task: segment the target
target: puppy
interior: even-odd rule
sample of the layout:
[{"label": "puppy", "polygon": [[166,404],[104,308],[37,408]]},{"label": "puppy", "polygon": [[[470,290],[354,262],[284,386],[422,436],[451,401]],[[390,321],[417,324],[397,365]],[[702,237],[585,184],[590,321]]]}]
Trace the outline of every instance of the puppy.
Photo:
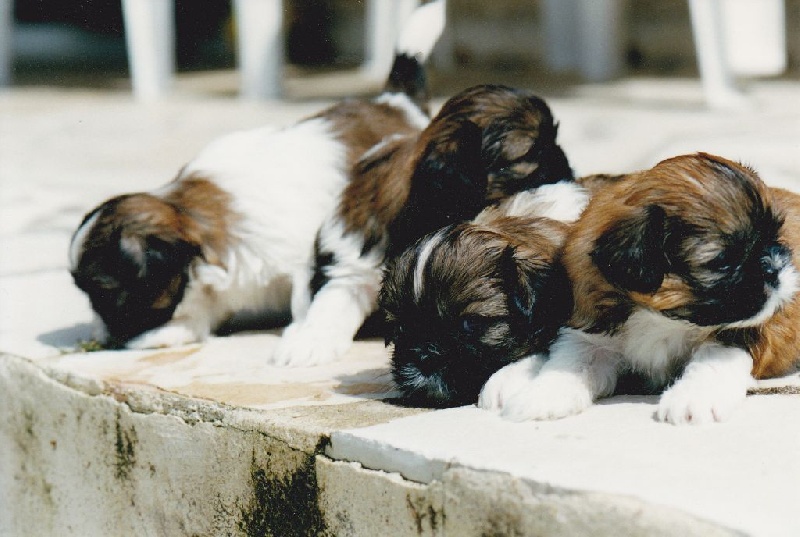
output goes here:
[{"label": "puppy", "polygon": [[292,300],[293,322],[285,331],[273,357],[275,363],[289,365],[319,364],[333,360],[347,349],[360,326],[375,309],[384,261],[397,255],[424,235],[447,225],[472,219],[485,207],[520,191],[573,177],[567,158],[556,142],[557,127],[546,103],[531,93],[502,86],[478,86],[467,90],[450,99],[421,134],[397,135],[386,139],[368,151],[357,164],[351,182],[343,192],[335,211],[324,222],[317,236],[313,262],[303,279],[295,284]]},{"label": "puppy", "polygon": [[75,283],[85,291],[112,345],[147,348],[184,344],[202,340],[235,313],[249,312],[289,316],[291,280],[309,264],[314,238],[325,216],[333,210],[355,164],[365,151],[390,135],[415,135],[429,123],[423,63],[442,31],[444,20],[444,0],[422,5],[413,13],[398,42],[398,51],[383,94],[373,100],[347,100],[284,130],[263,128],[235,133],[214,141],[181,170],[174,181],[156,191],[117,196],[88,213],[71,239],[70,264]]},{"label": "puppy", "polygon": [[586,410],[593,400],[611,394],[620,374],[631,371],[644,375],[656,388],[663,389],[655,418],[675,424],[716,422],[725,419],[744,398],[753,379],[783,374],[796,365],[800,351],[797,330],[800,314],[797,292],[800,241],[800,203],[794,194],[767,188],[753,170],[722,158],[702,153],[671,158],[644,172],[635,173],[597,192],[567,237],[563,259],[574,289],[575,307],[569,323],[552,346],[548,361],[537,355],[508,366],[493,376],[483,389],[479,404],[514,420],[558,418]]},{"label": "puppy", "polygon": [[505,365],[534,353],[545,352],[572,311],[571,286],[558,257],[567,231],[567,222],[575,221],[588,199],[587,191],[573,183],[557,183],[515,195],[500,206],[487,208],[471,222],[451,225],[425,237],[388,264],[379,301],[387,321],[387,344],[393,344],[392,371],[395,384],[409,403],[426,406],[448,406],[475,403],[482,386],[491,375]]}]

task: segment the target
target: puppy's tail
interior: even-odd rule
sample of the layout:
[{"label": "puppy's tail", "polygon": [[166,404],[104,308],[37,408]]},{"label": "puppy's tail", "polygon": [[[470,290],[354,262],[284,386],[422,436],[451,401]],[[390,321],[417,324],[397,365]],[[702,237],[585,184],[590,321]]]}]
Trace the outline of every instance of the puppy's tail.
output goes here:
[{"label": "puppy's tail", "polygon": [[384,89],[385,92],[404,93],[423,110],[427,111],[428,93],[424,65],[432,50],[442,33],[445,25],[446,0],[433,0],[418,7],[413,11],[403,28],[396,44],[396,51],[394,61]]}]

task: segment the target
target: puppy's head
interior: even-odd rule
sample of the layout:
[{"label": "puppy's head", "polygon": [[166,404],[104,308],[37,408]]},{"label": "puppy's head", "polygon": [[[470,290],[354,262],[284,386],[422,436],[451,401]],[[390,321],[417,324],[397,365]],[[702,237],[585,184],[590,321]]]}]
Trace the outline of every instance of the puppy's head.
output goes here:
[{"label": "puppy's head", "polygon": [[105,324],[111,344],[121,344],[143,332],[161,325],[169,320],[182,297],[188,278],[188,270],[191,260],[200,254],[200,246],[187,240],[179,212],[171,205],[149,194],[134,194],[116,197],[102,204],[87,215],[73,236],[70,248],[71,272],[76,285],[88,295],[94,310]]},{"label": "puppy's head", "polygon": [[497,85],[484,85],[470,88],[449,99],[418,139],[407,201],[389,228],[392,240],[389,257],[399,253],[419,238],[444,226],[473,218],[485,207],[520,191],[574,178],[566,156],[556,141],[557,127],[547,103],[532,93]]},{"label": "puppy's head", "polygon": [[546,349],[571,311],[571,296],[566,274],[557,260],[558,249],[566,233],[564,225],[547,219],[507,218],[492,225],[466,223],[450,226],[424,238],[390,263],[386,271],[379,302],[387,318],[387,342],[394,345],[392,361],[394,382],[410,402],[429,406],[446,406],[474,403],[482,386],[491,375],[505,365],[528,354]]},{"label": "puppy's head", "polygon": [[792,263],[792,252],[781,238],[784,216],[774,205],[771,192],[750,168],[706,153],[669,159],[644,172],[634,174],[598,192],[573,230],[565,251],[565,262],[575,283],[576,309],[572,324],[593,331],[612,331],[625,321],[636,305],[660,312],[667,317],[706,327],[754,326],[761,324],[793,296],[797,289],[797,270]]}]

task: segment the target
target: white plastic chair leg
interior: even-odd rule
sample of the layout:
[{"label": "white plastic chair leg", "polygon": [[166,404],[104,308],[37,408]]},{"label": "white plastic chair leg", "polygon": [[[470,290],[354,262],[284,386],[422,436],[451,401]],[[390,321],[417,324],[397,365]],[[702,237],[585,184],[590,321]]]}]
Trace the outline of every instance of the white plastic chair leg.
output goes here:
[{"label": "white plastic chair leg", "polygon": [[365,61],[362,69],[369,77],[382,78],[386,76],[391,66],[393,60],[395,43],[403,24],[415,7],[419,4],[419,0],[367,0],[365,18],[366,23],[365,38]]},{"label": "white plastic chair leg", "polygon": [[576,0],[543,0],[542,11],[544,42],[544,59],[548,67],[555,72],[565,72],[575,69],[578,64],[578,50],[576,22],[578,5]]},{"label": "white plastic chair leg", "polygon": [[135,99],[150,100],[161,97],[169,91],[175,70],[174,8],[173,0],[122,0],[128,59]]},{"label": "white plastic chair leg", "polygon": [[0,88],[11,84],[12,74],[12,44],[13,22],[13,0],[0,0]]},{"label": "white plastic chair leg", "polygon": [[234,5],[238,35],[238,58],[241,80],[241,96],[248,99],[278,98],[282,93],[282,80],[284,61],[283,30],[283,2],[279,0],[235,0]]},{"label": "white plastic chair leg", "polygon": [[785,0],[724,0],[722,7],[723,34],[726,58],[731,71],[735,75],[745,77],[772,76],[783,73],[787,65],[786,28],[785,17]]},{"label": "white plastic chair leg", "polygon": [[745,96],[738,87],[727,62],[725,47],[724,23],[722,9],[721,0],[689,0],[690,13],[699,70],[706,101],[710,106],[719,108],[740,107],[746,103]]},{"label": "white plastic chair leg", "polygon": [[578,0],[578,31],[579,35],[578,44],[578,69],[583,78],[590,82],[598,82],[610,80],[620,75],[623,65],[624,25],[622,21],[624,14],[624,0]]}]

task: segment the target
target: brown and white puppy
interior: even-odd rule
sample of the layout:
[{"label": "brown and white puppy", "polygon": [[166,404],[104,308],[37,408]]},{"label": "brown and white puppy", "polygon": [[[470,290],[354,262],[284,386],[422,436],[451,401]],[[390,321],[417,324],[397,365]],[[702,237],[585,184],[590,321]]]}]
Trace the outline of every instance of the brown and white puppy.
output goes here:
[{"label": "brown and white puppy", "polygon": [[363,153],[389,135],[417,135],[429,122],[423,64],[441,32],[444,24],[444,0],[423,4],[412,14],[398,41],[398,52],[383,94],[372,100],[348,100],[283,130],[263,128],[229,134],[213,142],[182,169],[175,180],[158,190],[114,197],[88,213],[72,238],[70,250],[71,271],[77,285],[86,292],[111,344],[143,349],[201,341],[234,313],[248,312],[287,316],[290,308],[290,285],[297,272],[307,270],[316,234],[326,215],[333,210],[355,164]]},{"label": "brown and white puppy", "polygon": [[500,206],[487,208],[471,222],[451,225],[426,236],[387,265],[379,302],[386,316],[387,344],[392,344],[392,372],[395,384],[405,398],[413,404],[428,406],[446,406],[475,403],[482,386],[493,373],[508,364],[532,354],[546,352],[572,311],[571,286],[559,258],[568,227],[566,222],[574,221],[588,200],[588,193],[575,183],[557,183],[515,195]]},{"label": "brown and white puppy", "polygon": [[549,360],[538,355],[502,369],[486,383],[479,404],[514,420],[559,418],[585,410],[595,399],[611,394],[620,374],[631,371],[644,375],[654,387],[667,388],[661,396],[655,418],[672,423],[703,423],[724,420],[743,399],[754,378],[779,375],[791,369],[800,355],[797,328],[800,316],[797,291],[800,242],[800,203],[793,194],[768,188],[752,169],[719,157],[701,153],[667,159],[651,169],[631,175],[597,192],[567,236],[563,259],[572,283],[575,306],[572,318],[551,349]]},{"label": "brown and white puppy", "polygon": [[368,151],[357,165],[352,180],[343,193],[337,208],[323,224],[316,239],[314,260],[303,280],[295,284],[292,300],[293,322],[286,330],[273,358],[275,364],[310,365],[331,361],[347,349],[360,326],[375,309],[384,260],[397,255],[424,235],[448,225],[472,219],[485,207],[520,191],[573,178],[566,156],[556,142],[557,127],[546,103],[530,92],[501,86],[477,86],[450,98],[422,134],[400,135],[388,138]]}]

